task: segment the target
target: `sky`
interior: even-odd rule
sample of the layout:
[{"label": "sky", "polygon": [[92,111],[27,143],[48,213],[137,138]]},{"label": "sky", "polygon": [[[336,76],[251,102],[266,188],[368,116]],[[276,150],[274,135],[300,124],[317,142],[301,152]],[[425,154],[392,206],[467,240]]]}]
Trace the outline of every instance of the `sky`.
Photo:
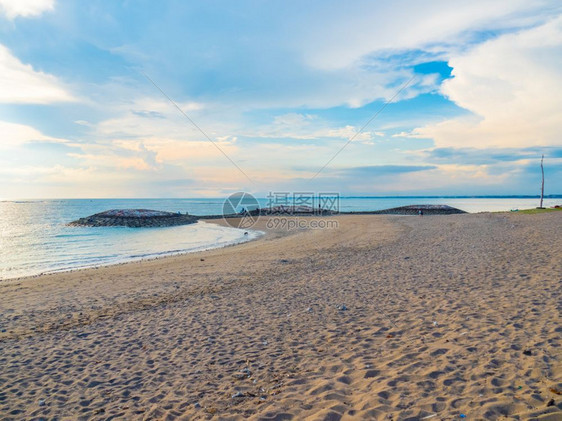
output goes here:
[{"label": "sky", "polygon": [[242,190],[263,197],[270,192],[335,192],[346,196],[540,194],[540,156],[545,154],[545,194],[562,194],[562,5],[559,0],[387,1],[230,1],[0,0],[0,198],[221,197]]}]

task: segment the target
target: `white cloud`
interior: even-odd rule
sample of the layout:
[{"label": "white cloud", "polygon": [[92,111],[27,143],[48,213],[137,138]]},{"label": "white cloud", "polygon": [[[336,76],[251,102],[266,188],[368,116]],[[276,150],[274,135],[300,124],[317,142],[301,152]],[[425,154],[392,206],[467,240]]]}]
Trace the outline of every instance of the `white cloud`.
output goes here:
[{"label": "white cloud", "polygon": [[415,0],[397,0],[392,2],[355,1],[351,3],[327,2],[320,8],[314,10],[314,31],[310,30],[310,15],[305,13],[289,22],[290,30],[295,36],[288,42],[295,42],[304,59],[313,67],[325,69],[339,69],[346,68],[372,52],[390,52],[394,51],[432,48],[438,51],[456,44],[465,44],[470,38],[471,33],[484,30],[520,27],[543,21],[559,3],[553,1],[541,0],[534,2],[523,0],[479,0],[467,1],[434,0],[430,2],[422,2]]},{"label": "white cloud", "polygon": [[244,135],[249,137],[309,140],[328,138],[341,139],[354,139],[354,141],[362,141],[371,142],[374,136],[384,136],[384,133],[380,132],[363,131],[358,133],[359,128],[351,125],[347,125],[343,127],[330,127],[328,122],[321,120],[317,115],[294,113],[288,113],[274,117],[272,124],[259,128],[255,131],[249,131]]},{"label": "white cloud", "polygon": [[74,99],[54,76],[33,70],[32,65],[24,64],[17,58],[4,46],[0,44],[0,87],[0,103],[21,103],[44,104],[68,101],[74,101]]},{"label": "white cloud", "polygon": [[[114,107],[112,113],[114,117],[100,122],[96,127],[96,134],[101,137],[108,138],[120,138],[124,137],[137,138],[156,137],[184,139],[193,135],[195,130],[197,138],[201,138],[200,134],[186,118],[169,102],[165,100],[158,100],[143,97],[135,99],[128,103]],[[183,111],[189,115],[204,108],[203,104],[194,102],[176,103]]]},{"label": "white cloud", "polygon": [[83,126],[88,127],[94,127],[95,125],[86,120],[77,120],[73,123]]},{"label": "white cloud", "polygon": [[0,0],[0,13],[4,14],[7,18],[11,20],[19,16],[26,17],[33,17],[41,15],[43,13],[54,9],[54,0]]},{"label": "white cloud", "polygon": [[1,132],[0,148],[8,148],[20,145],[29,142],[50,142],[63,143],[67,140],[47,136],[36,129],[30,126],[14,123],[4,121],[0,121],[0,134]]},{"label": "white cloud", "polygon": [[[401,85],[414,75],[413,66],[427,61],[442,60],[480,41],[484,33],[488,35],[494,31],[508,31],[540,24],[557,10],[562,11],[558,0],[540,0],[533,2],[522,0],[475,0],[468,2],[448,0],[435,0],[428,2],[413,0],[400,0],[389,2],[357,1],[349,3],[325,1],[318,7],[310,7],[282,22],[285,30],[281,39],[282,48],[292,53],[287,60],[293,65],[285,67],[281,64],[279,77],[265,89],[249,90],[250,95],[254,92],[247,106],[280,108],[290,107],[326,108],[345,105],[355,109],[380,99],[387,100],[394,96]],[[424,93],[437,91],[439,82],[434,75],[419,75],[399,96],[396,101],[417,96]]]},{"label": "white cloud", "polygon": [[504,35],[479,45],[467,53],[452,57],[449,62],[453,69],[453,78],[444,82],[441,92],[460,106],[471,111],[474,115],[457,118],[415,129],[411,135],[434,139],[436,147],[511,147],[554,146],[562,144],[560,133],[562,118],[562,75],[562,16],[538,27]]},{"label": "white cloud", "polygon": [[[83,165],[100,167],[132,169],[143,171],[157,171],[167,165],[201,166],[222,158],[214,145],[210,142],[172,105],[168,101],[141,96],[126,103],[110,106],[112,118],[96,123],[80,120],[74,122],[90,129],[87,142],[72,145],[80,148],[80,151],[68,155],[80,159]],[[216,131],[208,130],[208,134],[218,146],[230,156],[237,149],[235,136],[223,135],[223,130]],[[205,104],[193,102],[178,102],[178,106],[198,123],[205,127],[201,122],[197,112],[205,108]]]}]

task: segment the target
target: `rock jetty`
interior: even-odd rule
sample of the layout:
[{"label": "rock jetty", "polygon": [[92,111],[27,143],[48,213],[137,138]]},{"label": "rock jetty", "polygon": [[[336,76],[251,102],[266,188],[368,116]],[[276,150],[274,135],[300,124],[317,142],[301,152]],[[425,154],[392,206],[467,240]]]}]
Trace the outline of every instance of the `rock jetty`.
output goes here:
[{"label": "rock jetty", "polygon": [[67,225],[72,226],[107,227],[110,226],[122,226],[138,228],[143,227],[164,227],[191,224],[197,222],[197,217],[186,214],[177,213],[142,209],[113,209],[76,220]]},{"label": "rock jetty", "polygon": [[425,215],[438,215],[461,214],[468,213],[464,211],[447,205],[422,204],[420,205],[411,205],[387,209],[375,211],[361,212],[348,212],[355,214],[383,214],[406,215],[419,215],[420,211]]}]

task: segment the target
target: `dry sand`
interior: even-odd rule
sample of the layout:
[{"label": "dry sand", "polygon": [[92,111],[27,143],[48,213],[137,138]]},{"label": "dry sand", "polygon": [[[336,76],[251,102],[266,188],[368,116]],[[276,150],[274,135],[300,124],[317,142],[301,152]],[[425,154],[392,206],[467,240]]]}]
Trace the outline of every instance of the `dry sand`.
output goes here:
[{"label": "dry sand", "polygon": [[532,215],[492,214],[413,217],[389,216],[338,216],[339,229],[292,231],[277,230],[256,241],[223,249],[157,260],[0,283],[0,419],[293,419],[297,420],[394,419],[474,419],[562,420],[562,213]]}]

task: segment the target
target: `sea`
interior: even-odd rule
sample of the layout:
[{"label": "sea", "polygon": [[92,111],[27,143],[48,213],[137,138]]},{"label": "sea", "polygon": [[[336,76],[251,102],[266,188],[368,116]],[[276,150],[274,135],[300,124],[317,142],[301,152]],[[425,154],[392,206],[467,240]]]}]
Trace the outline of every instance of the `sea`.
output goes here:
[{"label": "sea", "polygon": [[[68,227],[67,223],[85,216],[111,209],[149,209],[203,215],[220,215],[225,207],[225,199],[87,199],[53,200],[0,200],[0,280],[4,280],[47,273],[114,264],[169,255],[193,252],[232,245],[254,239],[263,234],[259,231],[220,226],[215,224],[201,221],[191,225],[161,228],[91,227]],[[538,207],[538,199],[526,197],[338,197],[336,205],[341,212],[369,211],[414,204],[446,204],[468,212],[505,211]],[[562,196],[545,199],[544,206],[562,205]],[[258,198],[259,206],[264,207],[271,203],[272,198]]]}]

